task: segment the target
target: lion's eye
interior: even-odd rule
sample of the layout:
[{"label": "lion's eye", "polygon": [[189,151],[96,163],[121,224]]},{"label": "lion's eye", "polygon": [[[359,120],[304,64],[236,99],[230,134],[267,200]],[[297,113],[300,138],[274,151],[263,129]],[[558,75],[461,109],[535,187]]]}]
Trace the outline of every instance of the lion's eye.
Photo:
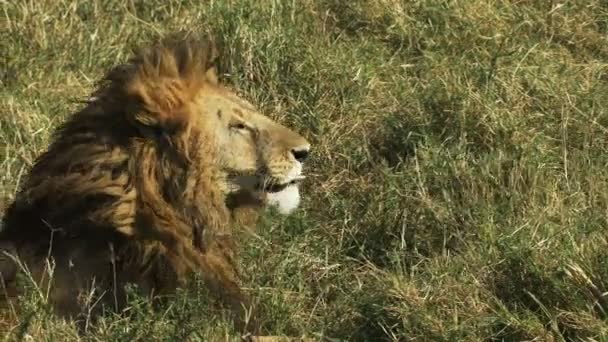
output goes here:
[{"label": "lion's eye", "polygon": [[235,123],[230,126],[232,128],[238,130],[244,130],[248,127],[244,124],[239,122],[240,123]]}]

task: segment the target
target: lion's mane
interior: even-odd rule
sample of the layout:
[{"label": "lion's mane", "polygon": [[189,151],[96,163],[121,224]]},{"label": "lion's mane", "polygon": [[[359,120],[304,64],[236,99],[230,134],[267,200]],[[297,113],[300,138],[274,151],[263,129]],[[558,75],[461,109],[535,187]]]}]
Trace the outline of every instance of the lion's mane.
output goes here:
[{"label": "lion's mane", "polygon": [[169,292],[184,282],[191,272],[199,272],[213,291],[218,292],[236,311],[245,300],[237,286],[237,274],[233,259],[230,212],[226,207],[221,174],[214,164],[217,153],[209,132],[194,116],[193,99],[208,84],[217,82],[212,66],[217,54],[211,38],[197,39],[188,36],[174,35],[140,51],[127,63],[111,69],[103,79],[86,107],[72,116],[54,133],[49,149],[39,157],[5,214],[0,241],[8,241],[19,250],[19,257],[42,268],[45,256],[53,257],[55,264],[57,294],[55,299],[57,307],[71,313],[77,305],[68,299],[66,286],[76,287],[94,276],[98,288],[118,290],[107,294],[111,304],[120,307],[121,285],[126,282],[134,282],[151,292]]}]

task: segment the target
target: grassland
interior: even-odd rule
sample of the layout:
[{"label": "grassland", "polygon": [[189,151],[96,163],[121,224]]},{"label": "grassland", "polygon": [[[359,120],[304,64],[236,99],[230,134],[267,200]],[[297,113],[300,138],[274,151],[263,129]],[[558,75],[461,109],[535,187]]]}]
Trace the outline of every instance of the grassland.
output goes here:
[{"label": "grassland", "polygon": [[[604,0],[574,1],[442,0],[194,1],[190,0],[142,1],[3,0],[0,35],[0,199],[10,201],[23,174],[46,145],[53,128],[78,107],[107,67],[125,60],[133,47],[176,29],[213,30],[222,44],[221,76],[271,116],[307,135],[314,147],[302,210],[285,219],[271,212],[262,219],[257,235],[240,254],[245,284],[261,306],[268,329],[277,335],[305,336],[320,340],[485,341],[608,341],[608,3]],[[193,286],[168,306],[154,309],[146,302],[134,298],[131,317],[105,317],[86,339],[91,341],[220,340],[234,335],[226,319],[208,304],[203,287]],[[42,294],[34,291],[24,298],[18,326],[6,333],[6,340],[78,341],[75,327],[50,315]]]}]

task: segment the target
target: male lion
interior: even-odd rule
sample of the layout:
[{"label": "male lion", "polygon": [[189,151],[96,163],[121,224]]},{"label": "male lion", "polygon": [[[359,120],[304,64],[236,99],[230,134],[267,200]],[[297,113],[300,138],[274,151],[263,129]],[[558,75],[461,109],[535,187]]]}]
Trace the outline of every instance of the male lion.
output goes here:
[{"label": "male lion", "polygon": [[[194,273],[200,274],[209,288],[231,308],[238,329],[247,331],[258,330],[254,319],[246,319],[250,305],[238,286],[238,276],[233,257],[232,226],[238,215],[251,215],[268,205],[275,206],[286,215],[299,204],[298,182],[302,177],[302,165],[309,153],[310,145],[305,138],[259,113],[255,107],[218,82],[213,60],[217,54],[212,38],[196,39],[189,35],[173,35],[140,51],[126,63],[109,71],[85,108],[75,114],[56,131],[48,150],[39,157],[4,216],[0,244],[6,250],[13,251],[41,288],[48,285],[48,259],[53,267],[50,301],[60,315],[76,318],[84,309],[79,297],[94,290],[102,302],[119,311],[126,304],[124,284],[133,283],[147,295],[167,293],[184,284],[188,276]],[[0,259],[0,275],[6,284],[15,280],[15,267]]]}]

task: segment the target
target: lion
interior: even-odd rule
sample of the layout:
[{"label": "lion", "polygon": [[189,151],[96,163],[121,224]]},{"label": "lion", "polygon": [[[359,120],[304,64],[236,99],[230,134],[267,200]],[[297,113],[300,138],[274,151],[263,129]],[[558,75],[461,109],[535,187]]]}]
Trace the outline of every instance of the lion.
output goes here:
[{"label": "lion", "polygon": [[[253,105],[219,80],[215,62],[219,54],[212,35],[173,34],[137,51],[128,61],[109,70],[101,80],[84,108],[70,116],[53,134],[47,150],[38,157],[5,213],[0,234],[0,246],[11,252],[41,288],[51,285],[49,300],[57,315],[83,321],[86,309],[82,298],[94,293],[96,305],[119,311],[126,306],[126,285],[133,284],[145,295],[152,297],[173,293],[193,274],[199,274],[206,285],[233,313],[235,326],[240,331],[258,333],[260,326],[250,300],[241,290],[235,258],[234,225],[240,222],[255,222],[256,214],[272,206],[286,216],[299,207],[303,166],[312,146],[304,137],[264,115]],[[5,285],[15,281],[17,268],[4,259],[0,264],[0,278]]]}]

